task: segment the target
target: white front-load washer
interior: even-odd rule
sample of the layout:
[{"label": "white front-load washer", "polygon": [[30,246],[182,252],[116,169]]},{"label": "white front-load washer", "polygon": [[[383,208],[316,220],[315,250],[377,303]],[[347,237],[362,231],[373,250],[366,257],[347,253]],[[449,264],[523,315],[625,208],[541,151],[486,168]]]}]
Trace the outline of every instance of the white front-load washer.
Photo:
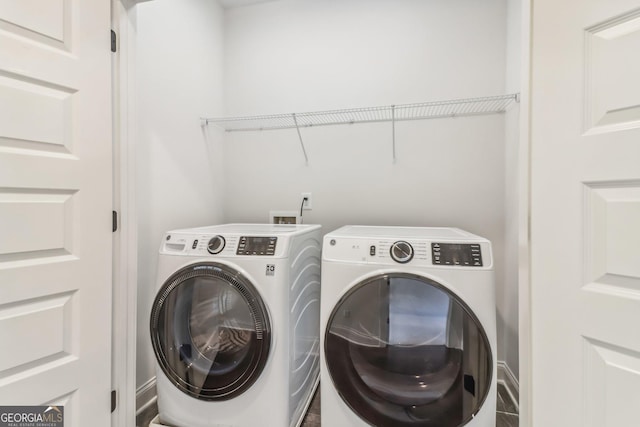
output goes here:
[{"label": "white front-load washer", "polygon": [[321,310],[321,423],[328,426],[425,427],[494,427],[496,419],[496,339],[495,288],[491,245],[488,240],[458,229],[447,228],[346,226],[326,235],[323,242]]},{"label": "white front-load washer", "polygon": [[288,427],[300,425],[319,380],[319,345],[320,273],[321,240],[320,225],[228,224],[216,226],[166,232],[161,244],[157,277],[158,290],[150,317],[150,332],[156,363],[159,425],[182,427],[251,427],[263,425]]}]

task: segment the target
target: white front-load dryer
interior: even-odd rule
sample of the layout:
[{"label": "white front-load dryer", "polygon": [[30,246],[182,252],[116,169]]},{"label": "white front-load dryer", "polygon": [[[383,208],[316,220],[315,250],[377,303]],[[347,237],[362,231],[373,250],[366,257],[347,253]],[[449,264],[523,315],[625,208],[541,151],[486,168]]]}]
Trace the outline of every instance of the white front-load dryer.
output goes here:
[{"label": "white front-load dryer", "polygon": [[328,426],[425,427],[494,427],[496,419],[496,338],[495,289],[491,243],[487,240],[458,229],[445,228],[346,226],[326,235],[323,242],[321,310],[321,423]]},{"label": "white front-load dryer", "polygon": [[267,417],[269,426],[294,427],[300,425],[318,382],[319,372],[319,328],[321,239],[320,226],[307,225],[229,224],[224,225],[166,232],[161,244],[157,277],[158,290],[150,317],[151,340],[156,358],[157,400],[160,425],[183,427],[252,427],[265,424]]}]

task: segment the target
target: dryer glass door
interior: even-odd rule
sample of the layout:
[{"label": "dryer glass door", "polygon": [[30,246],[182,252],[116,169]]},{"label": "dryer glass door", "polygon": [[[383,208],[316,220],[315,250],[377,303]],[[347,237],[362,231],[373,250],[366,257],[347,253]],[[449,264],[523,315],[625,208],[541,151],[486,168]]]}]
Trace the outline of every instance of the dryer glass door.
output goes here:
[{"label": "dryer glass door", "polygon": [[182,391],[200,400],[225,400],[237,396],[250,387],[261,374],[268,357],[271,337],[270,325],[265,306],[255,287],[239,272],[224,265],[213,263],[198,263],[178,271],[167,280],[156,297],[151,314],[151,338],[156,357],[163,372]]},{"label": "dryer glass door", "polygon": [[444,287],[424,277],[399,273],[379,276],[358,284],[340,300],[330,316],[325,336],[325,358],[333,384],[346,404],[365,421],[374,426],[395,426],[454,427],[465,425],[479,411],[489,391],[492,377],[492,356],[489,342],[481,324],[465,303]]}]

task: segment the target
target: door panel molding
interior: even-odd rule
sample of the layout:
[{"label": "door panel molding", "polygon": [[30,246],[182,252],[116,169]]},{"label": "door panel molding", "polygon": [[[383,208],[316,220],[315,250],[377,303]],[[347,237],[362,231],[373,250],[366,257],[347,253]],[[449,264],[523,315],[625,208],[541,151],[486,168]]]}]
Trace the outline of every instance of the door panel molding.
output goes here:
[{"label": "door panel molding", "polygon": [[636,9],[586,29],[585,31],[585,135],[632,129],[640,127],[640,88],[637,84],[637,77],[640,73],[640,63],[628,59],[636,54],[640,40],[640,9]]}]

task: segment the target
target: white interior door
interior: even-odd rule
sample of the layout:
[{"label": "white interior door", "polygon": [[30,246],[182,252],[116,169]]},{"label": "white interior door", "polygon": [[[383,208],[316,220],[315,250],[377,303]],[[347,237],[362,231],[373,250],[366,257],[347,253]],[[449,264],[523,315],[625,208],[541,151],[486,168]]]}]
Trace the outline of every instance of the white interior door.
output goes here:
[{"label": "white interior door", "polygon": [[64,405],[65,426],[107,426],[110,421],[111,297],[111,224],[112,182],[110,24],[110,3],[104,0],[0,0],[0,381],[0,405]]},{"label": "white interior door", "polygon": [[532,13],[531,172],[531,241],[532,425],[536,427],[555,426],[621,427],[638,425],[638,408],[640,404],[640,206],[640,0],[534,0]]}]

